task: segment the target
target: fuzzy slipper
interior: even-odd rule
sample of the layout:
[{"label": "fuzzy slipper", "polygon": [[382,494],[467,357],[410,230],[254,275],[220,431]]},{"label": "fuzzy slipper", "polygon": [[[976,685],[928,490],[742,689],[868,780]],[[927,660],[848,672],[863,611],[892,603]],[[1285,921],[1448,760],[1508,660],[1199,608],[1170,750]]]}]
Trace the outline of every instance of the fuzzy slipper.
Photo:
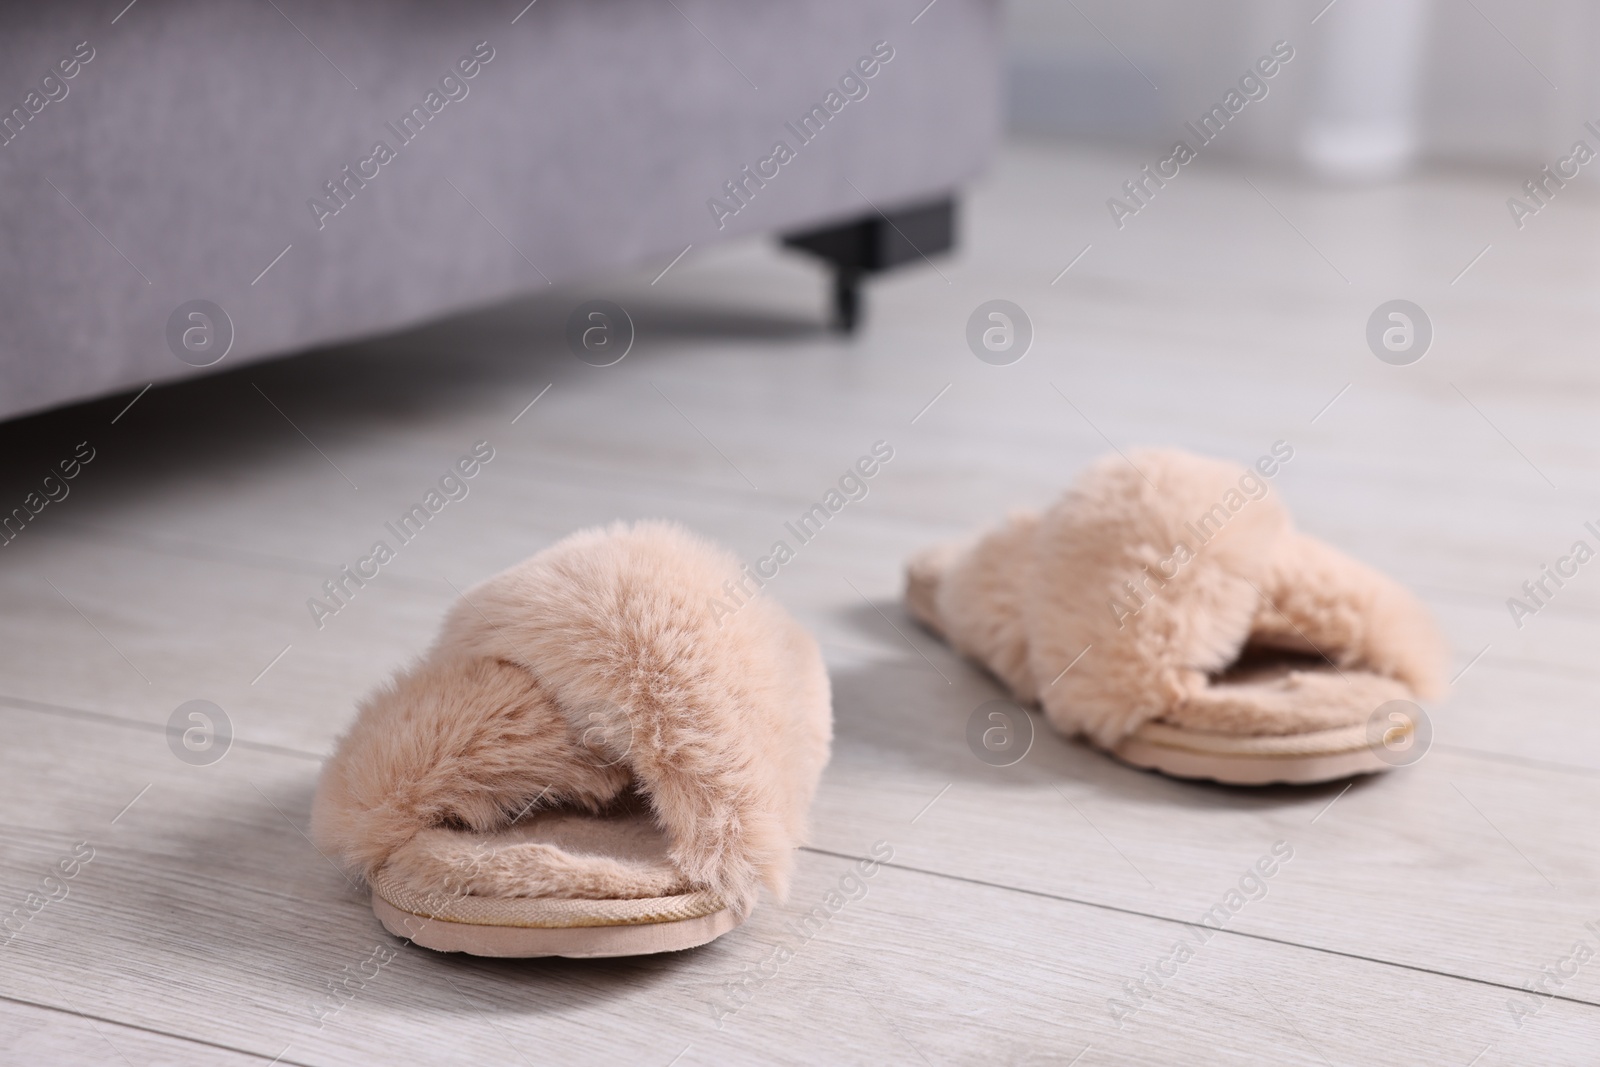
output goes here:
[{"label": "fuzzy slipper", "polygon": [[314,838],[372,885],[374,910],[389,931],[429,948],[494,956],[617,956],[683,949],[709,941],[744,921],[763,883],[781,896],[831,741],[830,685],[816,643],[770,598],[756,598],[719,617],[707,603],[741,573],[735,557],[671,523],[646,522],[579,532],[473,589],[453,609],[431,651],[366,700],[323,772],[313,810]]},{"label": "fuzzy slipper", "polygon": [[1148,450],[1100,460],[1046,513],[1019,513],[973,542],[925,549],[908,564],[906,600],[912,615],[1003,680],[1020,702],[1040,704],[1051,723],[1068,736],[1081,735],[1131,764],[1172,774],[1238,784],[1323,781],[1387,769],[1415,724],[1372,730],[1376,710],[1391,700],[1425,700],[1441,695],[1445,646],[1424,606],[1394,581],[1293,528],[1285,510],[1256,471],[1171,450]]}]

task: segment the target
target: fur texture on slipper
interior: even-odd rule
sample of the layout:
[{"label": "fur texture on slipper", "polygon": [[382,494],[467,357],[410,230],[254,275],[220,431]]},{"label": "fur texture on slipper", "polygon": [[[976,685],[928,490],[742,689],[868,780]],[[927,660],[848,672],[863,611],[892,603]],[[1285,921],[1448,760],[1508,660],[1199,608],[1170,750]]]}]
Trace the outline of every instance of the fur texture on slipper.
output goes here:
[{"label": "fur texture on slipper", "polygon": [[[753,906],[761,883],[781,896],[831,742],[830,685],[815,641],[771,598],[758,598],[716,621],[705,605],[741,568],[734,556],[672,523],[644,522],[581,531],[470,590],[451,612],[429,653],[369,697],[324,770],[312,814],[315,840],[365,877],[385,867],[421,892],[465,892],[488,896],[650,897],[694,887],[712,890],[742,916]],[[528,841],[506,832],[519,813],[551,809],[608,812],[633,797],[642,802],[665,843],[665,855],[652,854],[647,842],[594,854],[551,835]],[[466,850],[490,840],[489,862],[476,862]]]},{"label": "fur texture on slipper", "polygon": [[[1112,747],[1155,718],[1200,731],[1258,735],[1299,733],[1357,723],[1390,698],[1431,699],[1441,694],[1445,646],[1424,606],[1390,578],[1293,529],[1287,512],[1261,479],[1237,465],[1172,450],[1146,450],[1099,460],[1045,513],[1018,513],[973,541],[927,549],[908,562],[906,599],[912,614],[1005,682],[1019,701],[1038,702],[1057,729]],[[1246,647],[1287,653],[1291,666],[1251,669]],[[1293,668],[1293,653],[1324,662]]]}]

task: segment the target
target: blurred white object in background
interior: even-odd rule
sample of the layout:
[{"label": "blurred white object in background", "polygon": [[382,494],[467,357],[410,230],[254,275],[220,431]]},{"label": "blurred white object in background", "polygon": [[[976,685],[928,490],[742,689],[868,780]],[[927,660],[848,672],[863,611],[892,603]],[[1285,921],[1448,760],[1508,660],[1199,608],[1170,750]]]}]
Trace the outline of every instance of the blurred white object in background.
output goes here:
[{"label": "blurred white object in background", "polygon": [[1208,156],[1347,178],[1379,179],[1422,166],[1493,168],[1525,175],[1564,153],[1600,111],[1600,0],[1479,0],[1443,4],[1424,0],[1192,0],[1006,0],[1009,122],[1015,132],[1068,139],[1147,155],[1169,149],[1184,125],[1211,106],[1249,64],[1280,40],[1292,44],[1297,58],[1271,86],[1271,95],[1207,149]]},{"label": "blurred white object in background", "polygon": [[1423,78],[1432,0],[1337,0],[1319,16],[1321,60],[1309,98],[1299,145],[1303,160],[1318,176],[1343,180],[1376,180],[1394,177],[1408,169],[1419,156],[1418,118],[1420,90]]}]

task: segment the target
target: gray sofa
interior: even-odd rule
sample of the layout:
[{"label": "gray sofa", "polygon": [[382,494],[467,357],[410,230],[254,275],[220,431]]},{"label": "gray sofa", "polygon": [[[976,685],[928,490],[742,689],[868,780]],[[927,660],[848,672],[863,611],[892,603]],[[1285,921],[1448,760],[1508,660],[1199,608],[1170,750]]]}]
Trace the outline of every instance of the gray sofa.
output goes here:
[{"label": "gray sofa", "polygon": [[533,4],[397,0],[114,3],[69,1],[5,10],[0,45],[0,212],[8,241],[0,257],[0,418],[191,374],[226,351],[217,368],[383,331],[532,290],[594,279],[745,235],[820,228],[951,196],[989,157],[998,131],[998,0],[810,0],[783,4],[728,0],[538,0]]}]

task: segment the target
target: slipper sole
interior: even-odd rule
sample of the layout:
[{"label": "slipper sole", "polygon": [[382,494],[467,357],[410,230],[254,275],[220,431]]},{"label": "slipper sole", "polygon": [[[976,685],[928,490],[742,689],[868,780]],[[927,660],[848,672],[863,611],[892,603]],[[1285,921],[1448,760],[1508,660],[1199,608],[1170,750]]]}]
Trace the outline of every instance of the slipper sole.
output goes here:
[{"label": "slipper sole", "polygon": [[1157,771],[1178,778],[1210,780],[1232,785],[1310,784],[1390,770],[1397,764],[1379,754],[1379,749],[1368,741],[1365,727],[1357,726],[1293,735],[1258,737],[1206,733],[1167,726],[1160,723],[1148,723],[1110,751],[1116,758],[1137,768]]},{"label": "slipper sole", "polygon": [[711,893],[696,892],[670,897],[612,900],[459,897],[441,902],[408,891],[379,873],[373,880],[372,906],[375,914],[388,932],[431,950],[504,958],[558,957],[597,958],[679,951],[705,944],[738,926],[741,920]]},{"label": "slipper sole", "polygon": [[502,958],[564,957],[569,958],[605,958],[679,951],[705,944],[740,925],[730,909],[693,919],[622,926],[550,928],[509,927],[442,920],[401,910],[375,894],[372,901],[375,914],[388,932],[430,950]]}]

